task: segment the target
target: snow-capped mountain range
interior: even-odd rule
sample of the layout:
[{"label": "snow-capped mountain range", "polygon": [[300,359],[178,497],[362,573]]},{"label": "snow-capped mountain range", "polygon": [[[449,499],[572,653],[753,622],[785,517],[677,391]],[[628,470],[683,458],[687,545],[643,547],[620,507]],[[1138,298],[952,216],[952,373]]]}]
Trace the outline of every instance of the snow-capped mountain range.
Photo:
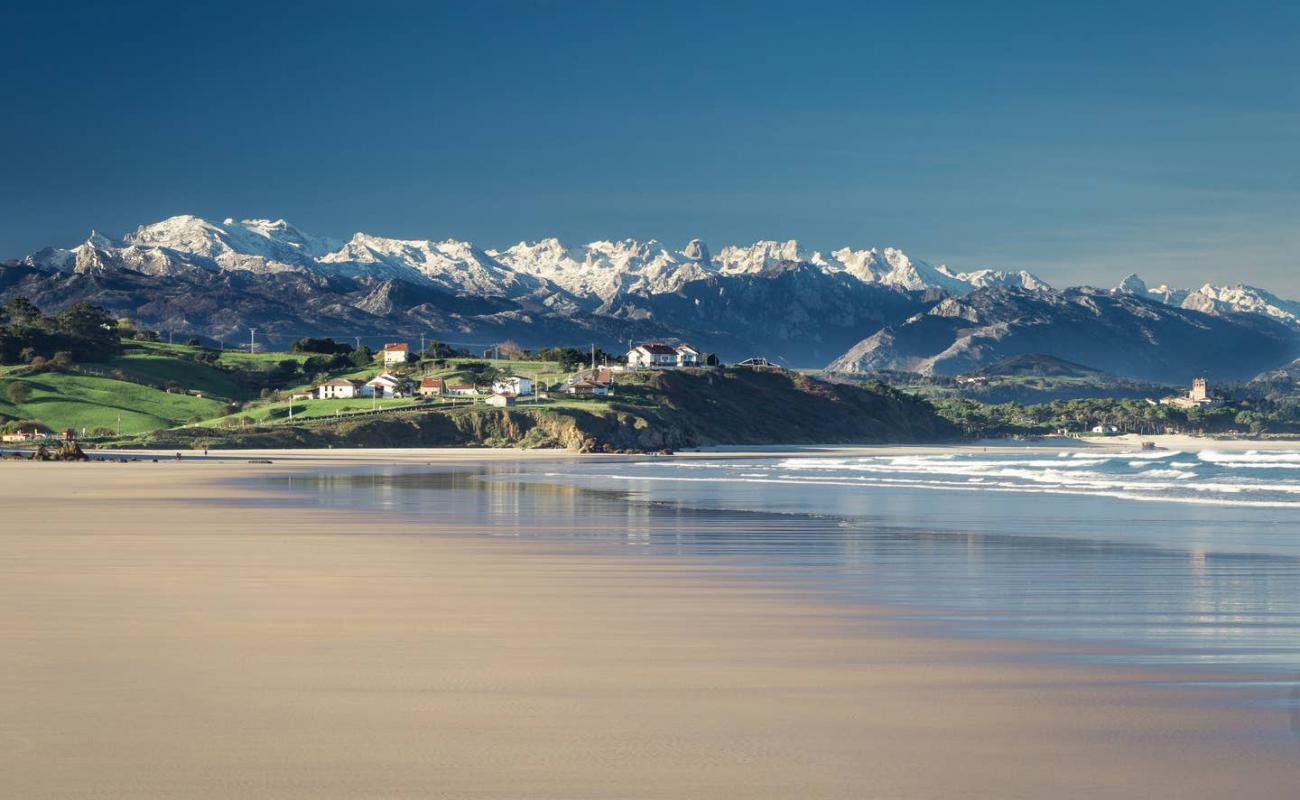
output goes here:
[{"label": "snow-capped mountain range", "polygon": [[1136,274],[1129,274],[1113,291],[1123,294],[1145,297],[1170,305],[1214,315],[1229,313],[1245,313],[1262,315],[1293,325],[1300,326],[1300,302],[1282,299],[1267,290],[1239,283],[1221,286],[1207,283],[1197,289],[1177,289],[1164,284],[1152,288]]},{"label": "snow-capped mountain range", "polygon": [[48,248],[28,256],[21,263],[35,268],[63,272],[88,272],[119,267],[150,275],[175,275],[189,270],[273,272],[307,271],[329,276],[389,279],[435,286],[454,293],[510,297],[545,296],[558,291],[596,305],[622,294],[660,294],[678,291],[685,284],[714,275],[772,275],[799,265],[810,265],[828,274],[844,274],[860,281],[902,291],[938,290],[959,295],[987,286],[1014,286],[1029,289],[1050,288],[1032,273],[987,270],[959,274],[911,257],[899,249],[855,249],[846,247],[825,253],[807,249],[796,241],[762,241],[746,246],[726,246],[713,255],[705,243],[694,239],[678,250],[656,241],[597,241],[571,247],[554,238],[518,243],[502,249],[484,249],[463,241],[402,240],[358,233],[346,242],[311,235],[284,221],[227,219],[219,224],[185,214],[140,227],[116,241],[94,232],[85,242],[71,249]]},{"label": "snow-capped mountain range", "polygon": [[630,340],[684,340],[731,360],[759,354],[790,366],[822,367],[833,361],[842,370],[973,370],[994,359],[1035,352],[1142,379],[1197,373],[1235,376],[1233,369],[1271,369],[1300,353],[1300,304],[1251,286],[1207,284],[1195,290],[1152,286],[1132,275],[1113,289],[1055,289],[1028,271],[959,271],[921,261],[896,248],[813,249],[791,239],[712,248],[696,238],[677,248],[655,241],[617,240],[570,245],[553,238],[490,249],[460,240],[408,240],[358,233],[345,241],[309,234],[282,220],[209,221],[193,216],[179,216],[140,227],[116,240],[94,232],[75,248],[48,248],[0,266],[0,300],[20,295],[51,311],[86,301],[159,330],[222,338],[257,329],[261,340],[284,345],[305,335],[360,336],[374,343],[424,335],[472,348],[512,338],[525,347],[598,343],[617,350]]}]

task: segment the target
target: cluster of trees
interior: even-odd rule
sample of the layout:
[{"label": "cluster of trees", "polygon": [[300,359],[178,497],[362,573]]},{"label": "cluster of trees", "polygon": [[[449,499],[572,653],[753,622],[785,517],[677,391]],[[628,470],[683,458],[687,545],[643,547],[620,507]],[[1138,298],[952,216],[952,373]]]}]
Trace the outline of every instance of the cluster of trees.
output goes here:
[{"label": "cluster of trees", "polygon": [[1104,398],[1090,398],[1026,405],[1016,403],[986,404],[967,399],[944,399],[933,402],[937,411],[972,436],[1038,435],[1064,429],[1076,433],[1086,432],[1099,425],[1113,426],[1121,432],[1144,434],[1177,433],[1213,433],[1276,434],[1300,432],[1300,400],[1294,398],[1238,400],[1221,405],[1186,409],[1164,405],[1154,405],[1144,400]]},{"label": "cluster of trees", "polygon": [[23,363],[41,367],[51,362],[63,367],[75,361],[105,361],[120,351],[120,333],[115,320],[103,308],[83,303],[75,305],[55,314],[47,315],[25,298],[15,297],[0,307],[0,363],[12,364]]}]

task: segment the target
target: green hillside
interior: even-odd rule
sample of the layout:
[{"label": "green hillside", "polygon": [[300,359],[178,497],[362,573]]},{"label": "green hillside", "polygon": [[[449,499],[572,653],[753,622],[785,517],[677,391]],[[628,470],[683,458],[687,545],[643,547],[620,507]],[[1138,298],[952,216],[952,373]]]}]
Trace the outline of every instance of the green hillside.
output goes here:
[{"label": "green hillside", "polygon": [[938,416],[928,402],[881,385],[863,387],[828,383],[784,370],[721,369],[677,370],[622,374],[615,397],[598,399],[569,398],[501,409],[477,405],[417,407],[379,415],[361,415],[299,424],[286,422],[231,428],[197,427],[158,432],[141,441],[140,445],[171,448],[501,446],[566,447],[587,451],[639,451],[725,444],[861,443],[942,441],[957,436],[957,428]]},{"label": "green hillside", "polygon": [[[194,417],[206,417],[220,414],[223,404],[216,400],[166,392],[151,387],[109,378],[71,373],[49,372],[15,376],[15,370],[8,370],[0,379],[0,415],[16,419],[39,420],[53,430],[72,428],[89,432],[102,428],[129,434],[141,433],[182,424]],[[19,405],[14,403],[9,398],[9,385],[20,380],[31,388],[31,397]]]}]

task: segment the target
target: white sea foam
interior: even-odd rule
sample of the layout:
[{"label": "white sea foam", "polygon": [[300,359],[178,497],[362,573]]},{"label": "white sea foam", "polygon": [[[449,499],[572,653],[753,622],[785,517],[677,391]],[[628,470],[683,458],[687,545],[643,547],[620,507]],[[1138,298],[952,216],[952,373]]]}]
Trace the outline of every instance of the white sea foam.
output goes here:
[{"label": "white sea foam", "polygon": [[[971,485],[967,483],[897,479],[837,479],[829,477],[812,478],[807,476],[781,475],[767,478],[660,476],[635,476],[613,475],[613,479],[631,481],[779,484],[784,485],[897,488],[913,488],[955,491],[998,492],[1104,497],[1149,502],[1263,508],[1300,508],[1300,501],[1288,500],[1249,500],[1234,498],[1146,493],[1143,489],[1151,489],[1153,485],[1114,483],[1106,487],[1056,486],[1052,487],[1009,483]],[[1300,486],[1295,486],[1295,493],[1300,493]]]},{"label": "white sea foam", "polygon": [[1300,451],[1282,451],[1262,452],[1253,450],[1242,453],[1228,453],[1212,450],[1207,450],[1199,452],[1197,457],[1202,461],[1218,464],[1237,466],[1266,465],[1272,467],[1291,467],[1300,468]]}]

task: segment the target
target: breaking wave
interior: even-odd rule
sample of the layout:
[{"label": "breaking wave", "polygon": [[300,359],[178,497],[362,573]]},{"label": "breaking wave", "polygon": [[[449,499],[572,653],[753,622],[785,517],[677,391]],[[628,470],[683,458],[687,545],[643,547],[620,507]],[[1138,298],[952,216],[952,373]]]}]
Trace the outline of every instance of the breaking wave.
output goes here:
[{"label": "breaking wave", "polygon": [[798,457],[781,459],[641,462],[641,466],[663,468],[666,474],[636,476],[628,479],[826,486],[866,489],[925,489],[972,492],[1011,492],[1105,497],[1148,502],[1283,508],[1300,508],[1300,482],[1291,470],[1300,469],[1300,451],[1227,453],[1211,450],[1194,453],[1155,451],[1101,453],[1068,451],[1056,454],[1004,452],[914,454],[849,457]]}]

